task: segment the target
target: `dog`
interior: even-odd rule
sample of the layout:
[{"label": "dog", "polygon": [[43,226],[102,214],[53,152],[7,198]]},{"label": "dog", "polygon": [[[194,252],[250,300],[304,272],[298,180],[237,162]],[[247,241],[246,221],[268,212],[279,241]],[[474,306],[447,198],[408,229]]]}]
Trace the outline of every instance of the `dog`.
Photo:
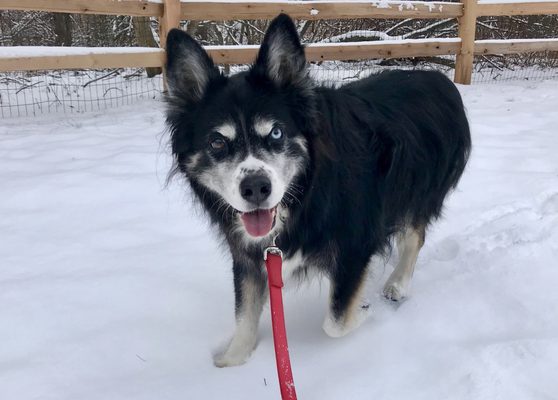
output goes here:
[{"label": "dog", "polygon": [[366,316],[367,308],[361,304],[366,273],[372,256],[388,254],[393,238],[398,248],[399,262],[383,288],[386,299],[398,301],[406,297],[418,254],[424,242],[427,226],[440,217],[445,197],[457,184],[465,168],[471,148],[469,126],[460,94],[453,83],[441,73],[432,71],[388,71],[335,88],[317,85],[310,77],[304,52],[294,22],[282,13],[270,23],[254,63],[248,70],[228,77],[221,73],[201,45],[183,31],[175,29],[168,33],[166,70],[168,85],[166,122],[169,128],[174,165],[172,173],[185,176],[193,192],[230,248],[234,281],[236,330],[226,350],[214,357],[215,366],[222,367],[244,364],[256,346],[258,324],[267,296],[263,251],[275,241],[284,253],[284,276],[305,276],[314,270],[330,279],[330,305],[322,328],[332,337],[343,336],[360,325]]}]

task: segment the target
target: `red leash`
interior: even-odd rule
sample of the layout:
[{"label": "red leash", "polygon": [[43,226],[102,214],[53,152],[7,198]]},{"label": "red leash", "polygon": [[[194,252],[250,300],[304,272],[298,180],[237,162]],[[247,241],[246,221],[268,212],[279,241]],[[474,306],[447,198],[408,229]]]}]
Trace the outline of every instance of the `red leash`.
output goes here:
[{"label": "red leash", "polygon": [[275,349],[277,369],[282,400],[295,400],[297,399],[292,372],[288,348],[287,337],[284,318],[284,314],[282,296],[282,290],[283,285],[282,276],[282,251],[278,248],[274,246],[265,249],[264,254],[264,258],[268,276],[272,322],[274,345]]}]

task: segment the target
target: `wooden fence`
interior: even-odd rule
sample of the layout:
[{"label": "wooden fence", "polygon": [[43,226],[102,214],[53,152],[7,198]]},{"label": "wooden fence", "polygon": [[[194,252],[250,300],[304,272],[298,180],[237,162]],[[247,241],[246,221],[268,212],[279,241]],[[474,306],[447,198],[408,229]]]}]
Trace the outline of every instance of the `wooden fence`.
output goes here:
[{"label": "wooden fence", "polygon": [[[558,2],[522,2],[508,3],[489,0],[480,3],[476,0],[465,0],[461,3],[406,1],[305,1],[245,2],[239,1],[149,0],[0,0],[0,10],[44,11],[65,13],[146,16],[159,17],[161,48],[165,45],[166,34],[171,28],[179,26],[181,20],[215,20],[270,19],[283,12],[295,18],[306,20],[364,18],[400,19],[409,18],[434,19],[458,18],[458,38],[446,39],[412,39],[335,44],[331,43],[309,44],[306,48],[308,61],[339,60],[353,60],[448,55],[456,55],[455,82],[470,85],[474,55],[507,54],[547,50],[558,51],[558,39],[500,40],[475,40],[476,19],[480,16],[501,16],[558,14]],[[159,67],[164,65],[165,55],[163,49],[137,48],[105,48],[106,51],[90,48],[49,48],[38,54],[29,53],[24,47],[0,47],[0,71],[24,71],[50,69],[110,68],[125,67]],[[254,60],[258,46],[207,46],[208,51],[216,63],[227,64],[248,64]]]}]

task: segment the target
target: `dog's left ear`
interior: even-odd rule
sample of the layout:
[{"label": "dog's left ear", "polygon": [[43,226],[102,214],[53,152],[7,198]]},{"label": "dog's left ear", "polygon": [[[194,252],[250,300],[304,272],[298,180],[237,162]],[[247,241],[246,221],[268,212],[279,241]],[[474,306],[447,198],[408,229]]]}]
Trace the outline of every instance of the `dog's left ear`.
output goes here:
[{"label": "dog's left ear", "polygon": [[280,14],[271,23],[266,33],[253,68],[253,72],[262,73],[279,86],[284,86],[292,84],[296,85],[304,83],[307,77],[307,65],[303,46],[301,45],[295,24],[289,16],[285,14]]}]

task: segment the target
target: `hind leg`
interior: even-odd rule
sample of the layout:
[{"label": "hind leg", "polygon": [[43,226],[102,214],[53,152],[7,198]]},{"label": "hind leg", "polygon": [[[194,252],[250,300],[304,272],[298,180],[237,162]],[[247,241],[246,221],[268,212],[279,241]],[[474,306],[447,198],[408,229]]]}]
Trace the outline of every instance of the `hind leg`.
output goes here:
[{"label": "hind leg", "polygon": [[365,300],[364,294],[368,257],[364,257],[360,260],[350,258],[346,261],[351,263],[349,268],[343,265],[339,265],[336,273],[332,274],[330,278],[331,283],[330,290],[330,303],[328,313],[325,318],[323,325],[323,330],[331,337],[341,337],[356,329],[365,321],[369,314],[369,306]]},{"label": "hind leg", "polygon": [[397,237],[397,245],[399,253],[399,261],[395,269],[384,286],[383,293],[386,298],[393,301],[399,301],[407,296],[410,283],[419,252],[424,243],[425,235],[425,227],[420,227],[416,228],[408,227]]}]

